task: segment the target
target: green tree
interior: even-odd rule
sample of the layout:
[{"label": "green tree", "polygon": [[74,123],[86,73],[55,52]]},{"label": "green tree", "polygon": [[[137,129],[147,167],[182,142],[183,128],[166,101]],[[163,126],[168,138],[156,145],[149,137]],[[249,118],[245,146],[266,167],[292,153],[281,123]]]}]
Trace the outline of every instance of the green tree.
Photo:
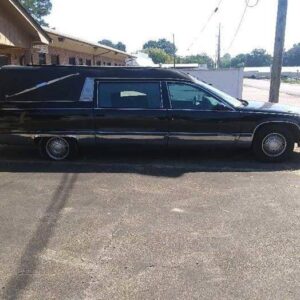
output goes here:
[{"label": "green tree", "polygon": [[226,53],[228,54],[225,54],[221,59],[221,67],[224,68],[230,68],[231,66],[231,59],[232,59],[230,54]]},{"label": "green tree", "polygon": [[187,57],[182,57],[180,60],[181,63],[190,63],[205,64],[209,67],[207,68],[212,68],[214,67],[214,63],[213,59],[206,54],[207,53],[202,53],[202,54],[186,56]]},{"label": "green tree", "polygon": [[284,65],[287,66],[300,66],[300,43],[296,44],[294,44],[292,48],[285,52],[284,57]]},{"label": "green tree", "polygon": [[150,49],[146,49],[145,51],[153,61],[156,64],[172,63],[173,58],[167,53],[162,49],[156,48],[148,48]]},{"label": "green tree", "polygon": [[257,67],[270,66],[272,63],[272,56],[268,54],[266,50],[264,49],[254,49],[251,53],[247,55],[246,64],[247,67]]},{"label": "green tree", "polygon": [[235,57],[231,59],[231,65],[234,67],[257,67],[270,66],[272,62],[272,56],[268,54],[266,50],[262,49],[255,49],[251,52],[246,54],[240,54]]},{"label": "green tree", "polygon": [[48,24],[44,21],[44,17],[50,14],[50,13],[52,9],[52,5],[51,0],[19,0],[20,2],[24,7],[36,20],[39,24],[44,26],[48,26]]},{"label": "green tree", "polygon": [[126,45],[124,43],[120,42],[119,42],[114,46],[116,46],[116,50],[117,48],[118,50],[126,52]]},{"label": "green tree", "polygon": [[124,43],[120,42],[116,43],[116,44],[112,42],[113,41],[106,39],[104,39],[98,42],[99,44],[107,46],[118,50],[126,52],[126,45]]},{"label": "green tree", "polygon": [[160,39],[156,41],[155,40],[151,40],[146,43],[143,45],[143,49],[161,49],[165,51],[168,54],[172,56],[177,52],[177,50],[173,43],[165,39]]},{"label": "green tree", "polygon": [[240,54],[238,55],[233,58],[232,58],[231,62],[231,66],[236,68],[240,67],[244,67],[246,65],[247,55],[245,54]]}]

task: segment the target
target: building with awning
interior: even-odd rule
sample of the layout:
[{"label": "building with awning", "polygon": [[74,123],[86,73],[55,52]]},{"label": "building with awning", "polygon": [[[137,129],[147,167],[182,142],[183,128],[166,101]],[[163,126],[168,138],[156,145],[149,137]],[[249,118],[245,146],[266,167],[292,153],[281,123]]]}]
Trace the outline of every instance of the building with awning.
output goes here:
[{"label": "building with awning", "polygon": [[22,6],[17,0],[1,0],[0,3],[0,65],[9,64],[31,64],[31,57],[34,47],[41,45],[48,45],[51,40],[49,36]]},{"label": "building with awning", "polygon": [[124,66],[128,60],[132,59],[133,56],[125,52],[103,45],[91,42],[47,28],[42,28],[35,20],[17,0],[0,0],[0,66],[9,64],[20,65],[34,64],[35,65],[73,65]]},{"label": "building with awning", "polygon": [[[50,37],[52,42],[49,46],[48,56],[45,54],[46,64],[81,65],[115,66],[122,66],[126,65],[126,61],[133,57],[133,56],[125,52],[103,45],[95,43],[59,32],[55,30],[47,28],[44,29]],[[44,63],[43,58],[40,64]]]}]

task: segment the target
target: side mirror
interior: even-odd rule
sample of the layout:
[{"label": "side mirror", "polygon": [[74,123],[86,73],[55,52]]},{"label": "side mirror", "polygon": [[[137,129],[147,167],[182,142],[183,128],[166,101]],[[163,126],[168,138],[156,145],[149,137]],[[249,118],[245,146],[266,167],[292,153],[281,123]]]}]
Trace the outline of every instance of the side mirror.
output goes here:
[{"label": "side mirror", "polygon": [[215,108],[216,111],[228,111],[229,109],[225,104],[221,103],[220,103],[216,105]]}]

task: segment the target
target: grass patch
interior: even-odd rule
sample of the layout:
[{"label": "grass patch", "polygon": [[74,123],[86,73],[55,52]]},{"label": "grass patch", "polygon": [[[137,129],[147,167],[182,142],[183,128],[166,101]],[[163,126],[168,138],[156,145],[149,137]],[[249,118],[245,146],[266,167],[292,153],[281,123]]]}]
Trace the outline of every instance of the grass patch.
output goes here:
[{"label": "grass patch", "polygon": [[283,83],[296,84],[300,84],[300,78],[283,78],[282,81]]}]

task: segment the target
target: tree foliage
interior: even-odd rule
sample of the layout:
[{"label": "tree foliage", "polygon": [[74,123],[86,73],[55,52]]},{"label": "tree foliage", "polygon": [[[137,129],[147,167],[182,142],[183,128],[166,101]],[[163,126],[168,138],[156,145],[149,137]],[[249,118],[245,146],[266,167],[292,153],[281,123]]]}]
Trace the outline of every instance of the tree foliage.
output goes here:
[{"label": "tree foliage", "polygon": [[224,55],[221,59],[221,68],[230,68],[231,66],[231,59],[232,61],[231,55],[227,53],[227,54]]},{"label": "tree foliage", "polygon": [[112,42],[113,41],[106,39],[104,39],[98,42],[98,43],[115,49],[126,52],[126,45],[124,43],[120,42],[116,43],[116,44]]},{"label": "tree foliage", "polygon": [[160,39],[156,41],[155,40],[151,40],[146,43],[143,45],[143,49],[160,49],[164,50],[167,54],[173,56],[177,51],[177,50],[173,43],[165,39]]},{"label": "tree foliage", "polygon": [[44,21],[44,17],[50,14],[50,13],[52,9],[52,5],[51,0],[19,0],[20,2],[24,7],[36,20],[39,24],[44,26],[48,26],[48,24]]},{"label": "tree foliage", "polygon": [[180,59],[180,63],[190,63],[205,64],[209,67],[207,68],[212,68],[214,67],[214,63],[213,59],[209,57],[206,53],[202,53],[202,54],[186,56],[187,57],[181,57]]},{"label": "tree foliage", "polygon": [[294,44],[294,46],[290,49],[284,53],[284,65],[287,66],[300,66],[300,43],[296,44]]},{"label": "tree foliage", "polygon": [[272,57],[270,54],[269,55],[265,49],[254,49],[251,53],[243,54],[239,54],[233,58],[231,60],[231,66],[234,67],[259,67],[270,66],[272,63]]},{"label": "tree foliage", "polygon": [[162,49],[158,48],[149,48],[145,50],[145,51],[149,56],[155,64],[161,64],[172,63],[173,59],[172,56],[167,53]]}]

